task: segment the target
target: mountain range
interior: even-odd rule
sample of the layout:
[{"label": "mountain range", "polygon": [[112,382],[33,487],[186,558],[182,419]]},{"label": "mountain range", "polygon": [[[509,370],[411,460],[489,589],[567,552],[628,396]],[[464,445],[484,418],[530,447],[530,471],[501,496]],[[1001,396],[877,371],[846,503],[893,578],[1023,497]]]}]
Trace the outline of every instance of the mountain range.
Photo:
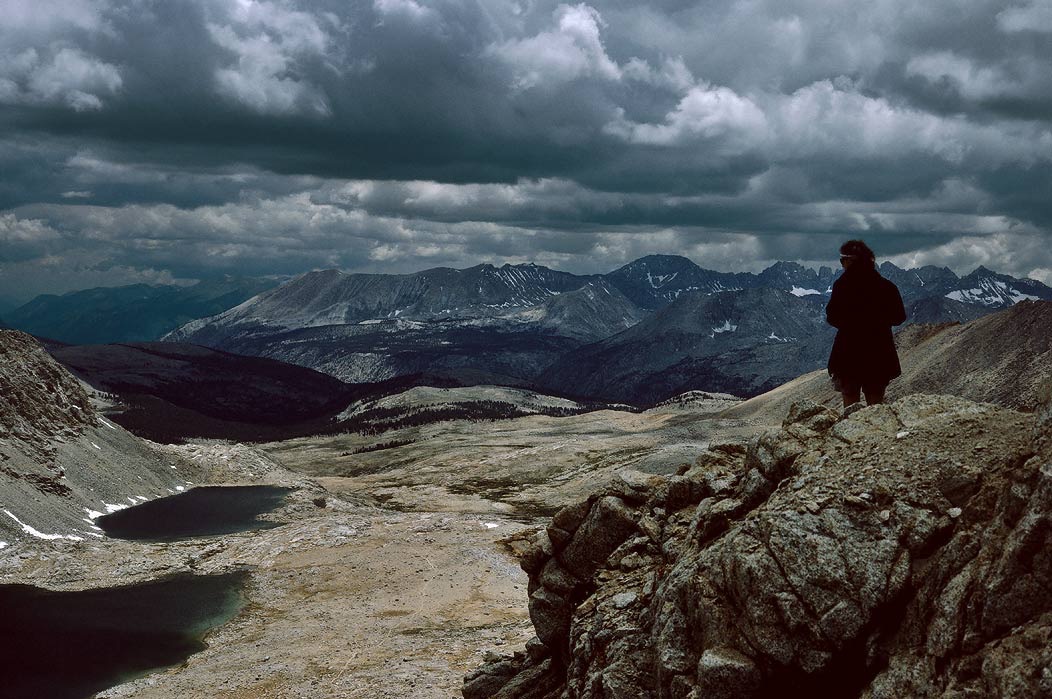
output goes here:
[{"label": "mountain range", "polygon": [[[631,696],[933,695],[950,685],[972,696],[1044,697],[1043,669],[1049,665],[1052,483],[1048,469],[1052,420],[1047,367],[1052,359],[1052,302],[1025,300],[965,324],[912,325],[900,333],[905,373],[897,387],[914,395],[846,415],[803,399],[776,416],[783,429],[727,443],[710,426],[751,420],[742,403],[711,417],[692,405],[640,415],[602,411],[585,416],[597,424],[584,439],[546,415],[586,407],[512,388],[419,388],[347,405],[343,418],[404,416],[421,407],[438,411],[482,403],[522,405],[530,414],[502,433],[477,423],[368,444],[292,440],[276,453],[330,470],[329,491],[305,478],[271,537],[243,534],[172,544],[129,544],[104,536],[96,521],[106,513],[221,479],[257,482],[275,477],[276,463],[239,445],[202,444],[164,448],[137,438],[97,412],[98,399],[22,332],[0,331],[0,540],[7,583],[94,588],[169,574],[204,575],[232,568],[252,576],[244,595],[264,615],[223,629],[195,659],[117,691],[126,695],[156,684],[161,694],[221,695],[220,682],[265,694],[274,679],[258,673],[270,657],[301,657],[285,686],[317,688],[319,651],[350,648],[325,668],[362,667],[358,638],[410,638],[375,665],[384,673],[396,663],[412,681],[389,696],[414,696],[419,669],[455,643],[472,648],[530,637],[525,653],[485,655],[486,665],[467,676],[462,695],[471,699],[555,699],[578,687],[612,687]],[[339,382],[316,372],[191,346],[155,344],[52,348],[99,386],[158,392],[208,410],[256,411],[254,420],[268,420],[294,383],[303,387],[303,411],[331,410]],[[695,343],[706,337],[728,355],[748,351],[743,338],[768,331],[782,341],[811,327],[796,303],[821,313],[821,298],[760,288],[706,295],[684,294],[620,334],[649,352],[676,348],[673,330]],[[644,424],[621,415],[671,426],[661,440],[702,423],[688,459],[664,474],[636,471],[639,455],[623,449],[611,464],[590,451]],[[589,493],[541,518],[514,519],[495,493],[553,490],[570,476],[589,486]],[[498,619],[469,638],[452,611],[472,607]],[[502,594],[525,608],[516,618],[479,590],[504,578]],[[298,646],[304,619],[336,619],[316,626],[333,635]],[[452,631],[421,647],[419,628],[436,619]],[[363,633],[357,619],[403,618],[403,625]],[[515,551],[529,579],[513,578],[499,551]],[[526,460],[528,477],[508,478],[502,462]],[[988,401],[1030,409],[1045,405],[1035,416],[1005,409]],[[559,458],[574,465],[565,474],[545,470]],[[455,482],[454,471],[471,469],[479,480]],[[369,606],[347,610],[348,601],[369,595]],[[914,391],[968,394],[981,402]],[[376,581],[410,581],[396,592]],[[596,366],[616,372],[624,367],[611,359]],[[771,407],[776,390],[753,402]],[[535,633],[522,633],[527,608]],[[392,463],[408,480],[392,480]],[[447,675],[465,671],[439,662]],[[376,687],[373,675],[355,686]],[[458,464],[453,447],[469,455]]]},{"label": "mountain range", "polygon": [[193,319],[221,312],[277,285],[278,280],[245,278],[202,281],[189,286],[135,284],[126,286],[94,288],[60,295],[42,295],[4,315],[7,325],[37,336],[72,344],[152,341]]},{"label": "mountain range", "polygon": [[[225,352],[279,360],[323,372],[349,384],[374,383],[407,376],[440,376],[456,385],[497,384],[556,392],[569,397],[646,405],[695,388],[750,397],[823,365],[832,335],[821,312],[839,271],[780,261],[759,273],[708,271],[685,257],[651,254],[607,274],[576,275],[533,264],[432,269],[410,274],[349,274],[334,270],[309,272],[277,286],[277,280],[235,279],[203,282],[187,287],[134,285],[39,297],[4,316],[7,325],[73,345],[164,341],[200,345]],[[1052,289],[1035,280],[1018,279],[981,267],[961,278],[948,268],[929,266],[905,270],[885,261],[879,271],[899,287],[912,323],[966,322],[1025,300],[1052,299]]]},{"label": "mountain range", "polygon": [[[816,270],[791,262],[778,262],[758,274],[711,272],[680,256],[654,255],[638,259],[606,275],[573,275],[532,264],[495,266],[485,264],[462,270],[441,268],[403,275],[346,274],[333,270],[307,273],[217,315],[192,321],[163,339],[198,344],[236,353],[269,357],[312,368],[351,382],[373,382],[414,373],[484,372],[487,383],[526,384],[593,399],[648,404],[694,388],[754,396],[823,364],[833,332],[825,323],[822,309],[838,273],[827,267]],[[949,269],[930,266],[905,271],[886,261],[879,271],[898,285],[911,315],[921,322],[967,321],[1025,299],[1052,299],[1052,289],[1034,280],[1021,280],[980,268],[962,278]]]}]

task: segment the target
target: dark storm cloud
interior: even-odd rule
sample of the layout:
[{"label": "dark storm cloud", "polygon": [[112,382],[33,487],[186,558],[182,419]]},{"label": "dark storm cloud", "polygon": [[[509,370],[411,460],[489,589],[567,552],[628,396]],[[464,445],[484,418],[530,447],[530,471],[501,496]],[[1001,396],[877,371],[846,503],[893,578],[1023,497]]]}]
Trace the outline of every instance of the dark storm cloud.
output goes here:
[{"label": "dark storm cloud", "polygon": [[755,268],[775,258],[826,261],[843,235],[868,237],[880,254],[907,261],[991,266],[1051,280],[1052,88],[1052,8],[1046,0],[831,3],[815,0],[684,2],[460,0],[104,2],[99,0],[55,0],[45,11],[38,3],[8,0],[0,33],[0,216],[0,292],[33,278],[43,291],[63,266],[83,270],[79,280],[187,279],[226,272],[284,274],[322,266],[399,271],[444,264],[531,260],[580,271],[598,271],[650,252],[680,252],[711,266]]}]

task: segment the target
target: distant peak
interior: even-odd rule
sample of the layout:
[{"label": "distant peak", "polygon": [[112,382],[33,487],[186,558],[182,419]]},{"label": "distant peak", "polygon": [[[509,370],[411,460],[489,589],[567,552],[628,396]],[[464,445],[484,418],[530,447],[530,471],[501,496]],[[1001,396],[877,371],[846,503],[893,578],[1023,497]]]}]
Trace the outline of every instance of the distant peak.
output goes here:
[{"label": "distant peak", "polygon": [[691,259],[682,256],[662,254],[655,254],[642,257],[635,260],[622,266],[618,271],[635,269],[643,267],[651,269],[664,270],[679,270],[698,266]]},{"label": "distant peak", "polygon": [[636,262],[645,261],[675,262],[684,263],[689,263],[693,264],[692,260],[684,256],[667,254],[653,254],[642,257],[636,260]]},{"label": "distant peak", "polygon": [[789,271],[798,272],[806,269],[804,266],[794,261],[777,261],[764,270],[766,272],[774,272]]},{"label": "distant peak", "polygon": [[324,270],[313,270],[303,275],[305,277],[321,277],[342,276],[343,272],[337,269],[328,269]]},{"label": "distant peak", "polygon": [[334,269],[326,270],[313,270],[300,275],[291,280],[288,285],[292,288],[325,286],[334,283],[344,275],[341,271]]}]

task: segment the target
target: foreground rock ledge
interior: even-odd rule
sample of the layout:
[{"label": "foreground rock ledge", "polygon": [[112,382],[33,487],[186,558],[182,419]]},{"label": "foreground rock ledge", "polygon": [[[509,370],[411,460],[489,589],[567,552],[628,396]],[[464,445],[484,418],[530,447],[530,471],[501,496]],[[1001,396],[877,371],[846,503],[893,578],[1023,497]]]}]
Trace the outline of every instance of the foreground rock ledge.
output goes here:
[{"label": "foreground rock ledge", "polygon": [[464,680],[465,699],[647,698],[702,699],[785,696],[787,692],[840,697],[1052,697],[1052,406],[1035,416],[945,396],[912,395],[891,404],[866,408],[846,418],[818,404],[794,404],[780,431],[767,433],[746,446],[715,445],[676,477],[625,477],[588,500],[560,511],[526,549],[520,560],[529,577],[529,610],[538,637],[515,656],[495,657]]}]

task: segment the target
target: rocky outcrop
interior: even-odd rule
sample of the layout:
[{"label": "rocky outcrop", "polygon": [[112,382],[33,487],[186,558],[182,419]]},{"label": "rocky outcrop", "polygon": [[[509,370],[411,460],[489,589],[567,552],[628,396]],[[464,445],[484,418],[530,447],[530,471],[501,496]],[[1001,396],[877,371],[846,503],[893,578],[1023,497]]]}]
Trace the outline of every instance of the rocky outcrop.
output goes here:
[{"label": "rocky outcrop", "polygon": [[53,360],[31,336],[15,330],[0,331],[0,365],[4,366],[0,374],[0,438],[10,438],[38,442],[64,434],[74,433],[97,420],[89,398],[77,380]]},{"label": "rocky outcrop", "polygon": [[802,692],[817,696],[1052,697],[1052,405],[1038,417],[947,396],[915,395],[843,416],[819,404],[795,404],[779,430],[766,433],[746,445],[715,445],[677,476],[626,476],[586,501],[560,511],[521,558],[529,577],[529,609],[538,636],[523,652],[491,661],[465,679],[466,699],[646,698],[663,699],[783,696]]}]

